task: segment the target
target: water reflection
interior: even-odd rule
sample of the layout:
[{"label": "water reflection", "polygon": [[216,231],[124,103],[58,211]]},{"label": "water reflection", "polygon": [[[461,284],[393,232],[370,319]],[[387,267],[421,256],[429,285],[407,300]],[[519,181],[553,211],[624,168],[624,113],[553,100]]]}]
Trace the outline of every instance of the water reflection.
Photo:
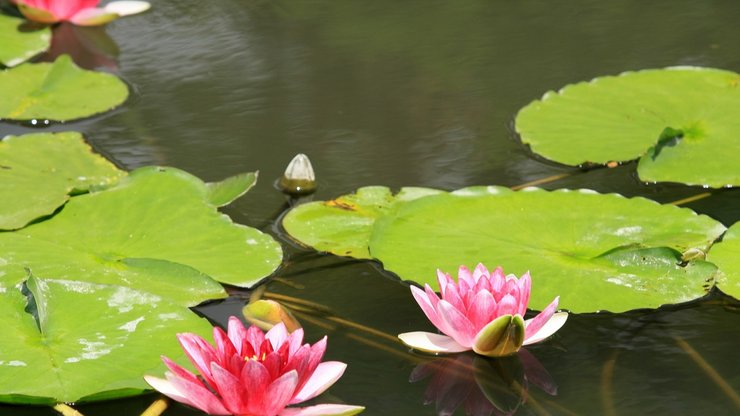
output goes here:
[{"label": "water reflection", "polygon": [[511,415],[516,414],[520,408],[528,399],[528,389],[532,384],[552,396],[557,394],[557,386],[548,372],[532,354],[522,348],[517,355],[496,359],[487,358],[468,353],[427,361],[415,367],[408,380],[413,383],[429,379],[424,396],[424,404],[435,404],[437,416],[453,415],[458,408],[469,416]]},{"label": "water reflection", "polygon": [[75,63],[79,66],[86,69],[106,68],[115,72],[118,68],[117,58],[119,53],[118,47],[111,37],[107,34],[104,26],[90,27],[77,26],[67,22],[62,22],[52,28],[52,39],[50,49],[39,58],[45,62],[53,62],[59,56],[65,54],[70,55]]}]

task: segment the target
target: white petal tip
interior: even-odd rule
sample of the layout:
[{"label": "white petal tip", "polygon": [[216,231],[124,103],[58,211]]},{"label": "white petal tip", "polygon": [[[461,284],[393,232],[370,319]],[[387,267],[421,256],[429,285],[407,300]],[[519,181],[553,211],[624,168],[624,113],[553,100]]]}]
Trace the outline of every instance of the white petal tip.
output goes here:
[{"label": "white petal tip", "polygon": [[142,13],[150,9],[151,8],[151,4],[145,1],[114,1],[104,6],[104,8],[107,12],[119,14],[117,15],[121,16],[127,16]]},{"label": "white petal tip", "polygon": [[415,349],[426,352],[438,354],[445,354],[461,352],[469,350],[471,348],[465,348],[459,344],[450,337],[443,335],[418,331],[416,332],[410,332],[399,334],[398,338],[408,346]]},{"label": "white petal tip", "polygon": [[554,313],[548,322],[544,324],[542,328],[530,337],[524,340],[523,345],[530,345],[541,341],[551,336],[562,327],[567,320],[569,314],[565,312]]}]

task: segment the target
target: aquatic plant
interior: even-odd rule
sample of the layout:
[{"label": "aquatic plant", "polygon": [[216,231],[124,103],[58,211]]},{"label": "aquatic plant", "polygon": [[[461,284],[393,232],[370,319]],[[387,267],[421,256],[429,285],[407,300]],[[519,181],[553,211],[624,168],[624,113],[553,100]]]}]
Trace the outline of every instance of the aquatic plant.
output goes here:
[{"label": "aquatic plant", "polygon": [[457,284],[448,274],[438,270],[437,275],[442,298],[438,297],[427,283],[423,291],[415,286],[411,287],[411,293],[429,320],[445,335],[423,332],[402,333],[398,336],[404,343],[413,348],[434,353],[452,353],[472,350],[484,356],[497,357],[514,354],[523,346],[542,341],[561,328],[567,319],[567,313],[555,313],[558,303],[558,296],[538,315],[525,321],[523,317],[526,312],[531,290],[531,278],[528,272],[519,278],[513,275],[505,276],[500,266],[491,273],[483,264],[479,264],[472,273],[465,265],[459,267]]},{"label": "aquatic plant", "polygon": [[320,394],[340,378],[346,367],[345,363],[334,361],[321,362],[326,346],[326,336],[314,344],[303,344],[303,329],[298,329],[290,334],[283,324],[276,325],[265,334],[257,326],[251,326],[247,329],[238,318],[231,316],[226,334],[221,328],[215,327],[213,333],[215,347],[197,335],[188,333],[177,335],[182,347],[200,374],[201,378],[165,357],[161,358],[171,371],[164,374],[167,380],[145,375],[146,381],[153,387],[173,399],[214,415],[290,416],[311,415],[346,415],[357,414],[365,408],[358,406],[331,404],[317,405],[304,408],[285,408],[313,398]]},{"label": "aquatic plant", "polygon": [[120,17],[143,12],[150,8],[150,4],[144,1],[115,1],[107,4],[103,7],[97,7],[100,0],[14,0],[20,11],[28,20],[43,23],[52,24],[64,21],[68,21],[76,25],[85,26],[95,26],[105,24]]}]

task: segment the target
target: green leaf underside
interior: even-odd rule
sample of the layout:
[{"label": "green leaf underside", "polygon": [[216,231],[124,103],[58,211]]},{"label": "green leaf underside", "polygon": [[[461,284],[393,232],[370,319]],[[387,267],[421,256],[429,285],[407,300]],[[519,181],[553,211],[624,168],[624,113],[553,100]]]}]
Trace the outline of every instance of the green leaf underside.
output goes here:
[{"label": "green leaf underside", "polygon": [[256,172],[249,172],[230,177],[218,182],[207,183],[208,193],[208,199],[211,204],[219,207],[227,205],[246,193],[255,185],[258,176]]},{"label": "green leaf underside", "polygon": [[0,13],[0,64],[9,67],[15,66],[48,49],[51,42],[51,29],[48,27],[40,27],[36,29],[27,31],[19,29],[26,21],[23,19],[5,15]]},{"label": "green leaf underside", "polygon": [[727,232],[723,235],[722,241],[714,245],[707,256],[707,260],[712,262],[719,267],[719,271],[717,281],[717,286],[725,293],[737,299],[740,299],[740,222],[737,222],[729,228]]},{"label": "green leaf underside", "polygon": [[282,249],[270,236],[250,227],[235,224],[207,201],[208,189],[200,179],[173,168],[148,167],[135,170],[116,187],[72,198],[59,213],[47,220],[13,232],[0,233],[0,280],[14,284],[24,279],[24,268],[30,268],[34,274],[62,279],[79,280],[141,288],[183,305],[194,305],[205,300],[224,296],[223,288],[204,275],[224,283],[246,287],[252,286],[274,271],[282,260]]},{"label": "green leaf underside", "polygon": [[329,252],[336,255],[370,259],[367,245],[375,220],[393,208],[396,203],[442,192],[437,190],[426,188],[404,188],[395,196],[387,187],[373,186],[360,188],[353,194],[345,195],[331,201],[314,202],[301,205],[299,209],[291,210],[283,220],[282,225],[287,232],[301,242],[318,250]]},{"label": "green leaf underside", "polygon": [[[548,191],[532,188],[517,192],[501,187],[479,187],[438,194],[400,203],[368,225],[371,236],[365,242],[371,256],[382,262],[385,268],[404,279],[436,286],[436,268],[455,275],[459,265],[475,266],[480,261],[491,268],[501,265],[507,273],[522,274],[529,270],[534,278],[530,307],[541,310],[556,296],[561,295],[560,306],[575,312],[591,312],[600,310],[621,311],[639,308],[654,308],[664,304],[687,301],[704,295],[716,268],[711,263],[697,261],[680,268],[680,253],[690,248],[706,250],[725,229],[722,224],[688,209],[661,205],[643,198],[628,199],[615,194],[600,194],[590,191]],[[302,219],[304,210],[311,213],[314,223],[321,223],[323,218],[335,218],[339,209],[325,203],[317,202],[297,207],[289,215]],[[333,243],[327,238],[335,233],[342,236],[352,228],[334,219],[335,229],[321,229],[322,250],[326,250]],[[293,237],[307,244],[318,237],[310,233],[317,228],[308,226],[298,230],[286,227]],[[346,242],[340,239],[337,243],[342,248]]]},{"label": "green leaf underside", "polygon": [[0,230],[16,229],[24,226],[34,219],[51,214],[68,200],[70,193],[87,191],[92,187],[99,188],[106,187],[118,181],[125,173],[101,156],[93,153],[80,134],[75,132],[41,133],[18,136],[7,136],[0,143],[0,202]]},{"label": "green leaf underside", "polygon": [[[550,92],[520,110],[516,118],[516,128],[523,143],[530,145],[532,151],[546,158],[569,165],[579,165],[587,162],[603,164],[613,161],[627,161],[640,158],[637,171],[643,181],[667,181],[715,187],[740,184],[740,116],[740,75],[734,72],[703,68],[670,68],[658,70],[647,70],[597,78],[590,82],[568,85],[556,93]],[[679,133],[680,139],[670,143],[658,140],[666,129]]]},{"label": "green leaf underside", "polygon": [[26,283],[37,305],[39,324],[26,310],[27,300],[19,285],[0,284],[0,314],[5,317],[3,327],[3,346],[0,351],[0,401],[9,403],[42,404],[106,399],[133,395],[149,389],[142,377],[146,374],[161,375],[165,369],[160,360],[161,353],[181,363],[187,362],[174,334],[181,332],[194,332],[206,337],[212,326],[188,309],[151,294],[116,285],[99,285],[79,281],[55,280],[32,277]]},{"label": "green leaf underside", "polygon": [[43,119],[66,121],[90,116],[107,111],[123,103],[128,98],[128,86],[116,77],[110,74],[84,70],[77,67],[67,55],[62,55],[53,63],[24,64],[6,71],[0,72],[0,92],[3,98],[0,102],[0,119],[24,120]]}]

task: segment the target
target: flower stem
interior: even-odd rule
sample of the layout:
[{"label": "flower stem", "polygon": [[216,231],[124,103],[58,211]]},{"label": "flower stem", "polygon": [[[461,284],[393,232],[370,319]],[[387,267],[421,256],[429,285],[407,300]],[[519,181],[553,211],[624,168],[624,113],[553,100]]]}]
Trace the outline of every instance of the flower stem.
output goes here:
[{"label": "flower stem", "polygon": [[75,409],[63,403],[59,403],[52,408],[64,416],[84,416],[84,415]]},{"label": "flower stem", "polygon": [[740,397],[736,391],[727,382],[690,344],[681,338],[673,336],[677,344],[705,373],[734,404],[736,408],[740,410]]},{"label": "flower stem", "polygon": [[163,397],[154,401],[140,416],[159,416],[167,409],[168,405],[168,400]]}]

